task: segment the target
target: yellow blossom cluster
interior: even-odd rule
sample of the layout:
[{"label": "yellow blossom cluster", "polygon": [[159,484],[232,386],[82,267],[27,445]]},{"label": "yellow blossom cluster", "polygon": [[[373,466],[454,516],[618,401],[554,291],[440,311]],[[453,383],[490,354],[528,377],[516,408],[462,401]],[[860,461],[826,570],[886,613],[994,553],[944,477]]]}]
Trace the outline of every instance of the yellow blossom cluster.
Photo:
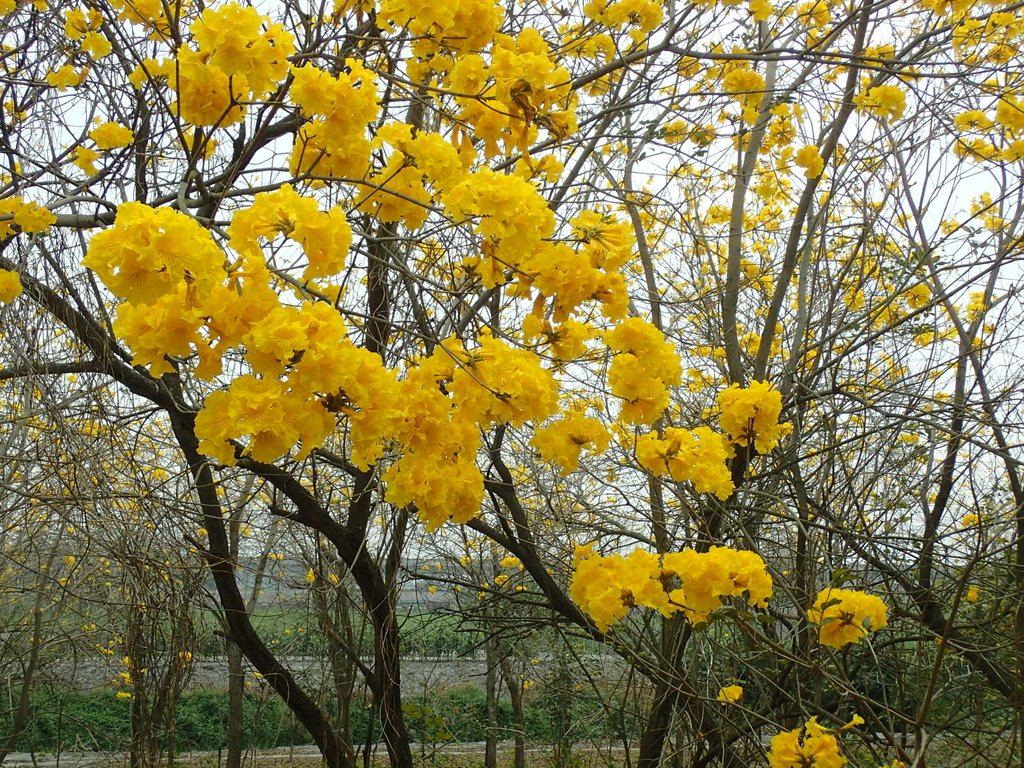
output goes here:
[{"label": "yellow blossom cluster", "polygon": [[553,213],[534,185],[521,177],[483,169],[468,175],[441,197],[448,215],[458,220],[480,216],[476,231],[483,238],[482,255],[468,258],[466,264],[477,273],[485,287],[499,285],[516,276],[523,289],[536,288],[542,296],[553,299],[554,322],[563,324],[585,301],[597,301],[608,319],[618,319],[625,315],[628,305],[625,281],[619,269],[632,252],[633,240],[625,225],[610,216],[586,210],[573,220],[573,243],[551,241],[555,225]]},{"label": "yellow blossom cluster", "polygon": [[103,19],[102,13],[93,8],[88,9],[76,8],[65,11],[65,21],[64,28],[66,37],[70,40],[79,42],[82,51],[86,53],[94,60],[98,60],[109,54],[113,46],[100,30]]},{"label": "yellow blossom cluster", "polygon": [[915,310],[925,308],[931,299],[931,291],[927,284],[923,283],[918,283],[906,291],[903,296],[909,308]]},{"label": "yellow blossom cluster", "polygon": [[682,372],[680,360],[673,346],[656,327],[639,317],[631,317],[604,334],[605,343],[614,354],[608,373],[608,381],[612,394],[623,400],[619,418],[626,423],[650,424],[660,416],[669,403],[669,388],[680,384]]},{"label": "yellow blossom cluster", "polygon": [[737,445],[744,446],[753,444],[759,452],[771,451],[792,429],[791,424],[779,422],[782,406],[781,395],[770,382],[752,381],[748,387],[742,388],[736,383],[719,393],[718,402],[721,413],[720,420],[722,428]]},{"label": "yellow blossom cluster", "polygon": [[797,151],[794,157],[794,163],[799,167],[804,169],[804,174],[806,178],[816,178],[822,175],[824,167],[824,161],[817,146],[811,145],[806,145]]},{"label": "yellow blossom cluster", "polygon": [[992,116],[982,110],[974,109],[961,113],[954,118],[954,125],[960,133],[953,148],[954,154],[976,161],[990,161],[1013,162],[1024,161],[1024,97],[1018,92],[1009,91],[1001,94],[997,102]]},{"label": "yellow blossom cluster", "polygon": [[224,464],[234,464],[234,451],[228,440],[249,437],[247,453],[257,461],[269,462],[275,460],[301,441],[304,449],[295,457],[301,459],[322,442],[335,426],[334,418],[321,404],[307,400],[299,390],[276,378],[245,375],[234,379],[228,389],[215,391],[208,396],[203,409],[196,418],[196,433],[200,438],[200,450]]},{"label": "yellow blossom cluster", "polygon": [[[275,90],[288,73],[288,57],[294,53],[294,38],[282,25],[271,21],[253,8],[234,2],[207,9],[190,27],[196,47],[180,46],[173,59],[146,60],[143,74],[153,78],[163,75],[178,98],[169,108],[184,121],[197,126],[229,126],[241,120],[245,113],[245,103],[262,98]],[[156,30],[167,29],[160,9],[132,6],[135,19]],[[132,80],[137,88],[142,80]]]},{"label": "yellow blossom cluster", "polygon": [[361,179],[367,170],[371,147],[366,127],[379,116],[379,104],[373,74],[357,60],[347,60],[345,70],[334,75],[310,64],[291,70],[294,81],[288,95],[310,121],[301,127],[296,136],[290,159],[290,169],[293,174],[309,173],[319,176]]},{"label": "yellow blossom cluster", "polygon": [[555,139],[563,139],[577,130],[570,87],[571,77],[565,67],[558,64],[550,47],[538,30],[527,26],[515,37],[499,34],[495,36],[489,59],[479,54],[461,54],[445,69],[443,85],[457,94],[458,122],[471,128],[474,135],[484,143],[484,152],[489,158],[499,153],[501,143],[507,151],[516,148],[525,153],[538,127],[544,127]]},{"label": "yellow blossom cluster", "polygon": [[72,64],[65,64],[57,69],[48,72],[45,79],[48,85],[61,91],[78,86],[85,80],[88,74],[88,68],[83,68],[77,71]]},{"label": "yellow blossom cluster", "polygon": [[491,43],[503,20],[503,8],[491,0],[424,0],[414,6],[402,0],[381,0],[377,17],[383,29],[391,31],[402,29],[414,39],[414,54],[420,58],[426,60],[445,52],[463,53],[481,50]]},{"label": "yellow blossom cluster", "polygon": [[1020,11],[1008,6],[1004,9],[978,16],[962,14],[954,28],[951,42],[958,59],[964,64],[970,66],[986,65],[999,67],[1007,65],[1020,53],[1024,42],[1024,18]]},{"label": "yellow blossom cluster", "polygon": [[536,431],[530,443],[538,450],[542,460],[561,466],[563,475],[568,475],[578,468],[580,455],[584,448],[595,454],[603,452],[608,446],[610,440],[608,431],[601,421],[578,411],[570,411],[559,419]]},{"label": "yellow blossom cluster", "polygon": [[377,393],[371,409],[353,418],[354,426],[364,427],[368,439],[375,432],[374,443],[363,446],[352,460],[367,463],[379,456],[385,442],[392,441],[401,449],[401,455],[384,473],[387,500],[398,507],[414,503],[428,530],[434,530],[449,519],[464,523],[478,513],[483,494],[483,479],[475,460],[480,444],[480,427],[503,423],[517,425],[551,416],[557,405],[557,384],[552,374],[540,366],[537,356],[485,335],[476,349],[467,349],[455,339],[444,342],[440,349],[411,370],[405,380],[398,382],[393,398]]},{"label": "yellow blossom cluster", "polygon": [[854,100],[857,107],[875,117],[885,120],[896,120],[902,116],[906,108],[906,92],[897,85],[879,85],[868,88],[856,96]]},{"label": "yellow blossom cluster", "polygon": [[553,324],[540,316],[535,312],[531,312],[523,321],[523,338],[528,342],[537,341],[538,346],[547,346],[552,357],[559,361],[567,361],[581,358],[587,351],[587,342],[594,337],[595,331],[589,324],[570,319],[558,324]]},{"label": "yellow blossom cluster", "polygon": [[383,167],[375,171],[367,180],[358,202],[358,207],[371,213],[381,221],[389,223],[401,222],[410,229],[418,228],[425,220],[433,198],[428,186],[436,193],[448,192],[467,176],[467,163],[472,157],[467,153],[460,153],[452,143],[438,133],[419,131],[414,134],[412,126],[404,123],[390,122],[378,129],[372,143],[376,148],[387,144],[394,148]]},{"label": "yellow blossom cluster", "polygon": [[172,20],[165,12],[168,8],[167,4],[161,0],[112,0],[111,5],[118,14],[118,18],[140,25],[146,28],[154,39],[166,39],[171,33],[173,24],[178,20],[191,5],[188,1],[173,6],[177,12]]},{"label": "yellow blossom cluster", "polygon": [[285,184],[278,190],[256,195],[251,206],[235,214],[228,230],[230,247],[252,264],[263,265],[263,251],[260,245],[261,240],[271,240],[280,234],[302,246],[308,264],[301,277],[304,281],[334,275],[342,271],[352,240],[352,233],[344,212],[339,206],[322,212],[316,200],[298,194],[291,185]]},{"label": "yellow blossom cluster", "polygon": [[133,132],[125,126],[116,122],[108,121],[90,131],[89,136],[101,150],[107,150],[129,146],[134,139]]},{"label": "yellow blossom cluster", "polygon": [[119,207],[115,226],[93,237],[83,264],[96,272],[111,291],[124,300],[115,323],[115,331],[132,346],[137,364],[150,366],[154,376],[172,370],[164,355],[188,355],[194,346],[202,346],[198,333],[203,323],[202,309],[213,300],[213,287],[224,280],[223,255],[206,230],[189,217],[169,209],[154,209],[140,203],[126,203]]},{"label": "yellow blossom cluster", "polygon": [[885,604],[879,597],[861,591],[831,588],[821,590],[814,604],[808,611],[808,619],[819,626],[819,640],[822,644],[835,648],[841,648],[861,640],[870,633],[884,628],[887,624],[887,610]]},{"label": "yellow blossom cluster", "polygon": [[676,428],[667,428],[661,438],[654,432],[639,437],[636,447],[637,458],[642,467],[656,475],[669,475],[675,482],[690,482],[699,493],[712,493],[724,501],[732,495],[734,487],[727,461],[733,454],[732,445],[724,436],[707,427],[699,427],[692,431]]},{"label": "yellow blossom cluster", "polygon": [[479,269],[483,284],[488,288],[505,282],[501,271],[511,265],[517,265],[525,255],[540,247],[542,242],[553,231],[555,222],[552,212],[534,186],[524,179],[483,169],[469,175],[442,198],[450,216],[460,219],[481,216],[475,230],[489,243],[490,264]]},{"label": "yellow blossom cluster", "polygon": [[841,755],[838,740],[830,730],[818,724],[816,718],[811,717],[802,727],[777,734],[770,741],[768,758],[770,768],[841,768],[847,763],[847,759]]},{"label": "yellow blossom cluster", "polygon": [[572,599],[590,616],[601,631],[605,631],[637,605],[652,608],[669,617],[680,612],[693,624],[707,623],[713,611],[722,606],[724,597],[744,598],[750,606],[765,607],[772,594],[772,581],[761,558],[755,552],[734,550],[726,547],[713,547],[707,553],[689,549],[660,555],[637,549],[627,555],[598,556],[587,549],[578,550],[570,591]]},{"label": "yellow blossom cluster", "polygon": [[197,375],[210,377],[219,372],[222,354],[239,347],[252,372],[234,378],[226,389],[211,393],[195,422],[202,452],[225,464],[232,464],[240,450],[258,461],[273,461],[300,444],[299,461],[334,432],[339,416],[348,418],[353,463],[365,469],[391,449],[395,452],[382,476],[387,500],[399,506],[415,505],[429,529],[449,519],[465,521],[479,512],[484,482],[476,461],[482,427],[547,419],[556,409],[559,389],[553,375],[542,367],[538,355],[484,335],[472,349],[450,338],[400,379],[379,357],[349,341],[343,317],[327,303],[284,304],[272,288],[261,242],[282,233],[299,243],[309,258],[304,277],[329,274],[341,267],[351,236],[340,208],[325,212],[288,186],[256,196],[252,206],[237,213],[227,233],[240,258],[229,264],[206,230],[185,214],[131,202],[120,207],[114,227],[94,237],[85,261],[121,299],[114,330],[131,345],[136,363],[149,366],[155,376],[172,369],[172,359],[200,355]]},{"label": "yellow blossom cluster", "polygon": [[737,65],[729,68],[725,74],[722,82],[725,92],[731,95],[740,105],[742,109],[741,117],[744,121],[751,124],[756,122],[764,96],[766,84],[765,78],[750,67],[745,65]]},{"label": "yellow blossom cluster", "polygon": [[741,700],[744,692],[742,686],[738,685],[731,685],[720,688],[715,701],[728,704],[736,704]]},{"label": "yellow blossom cluster", "polygon": [[975,291],[970,293],[968,303],[964,311],[964,315],[967,320],[973,322],[984,316],[988,308],[988,303],[985,291]]},{"label": "yellow blossom cluster", "polygon": [[22,293],[22,286],[19,274],[15,271],[10,270],[0,269],[0,303],[10,303]]},{"label": "yellow blossom cluster", "polygon": [[593,21],[611,28],[625,27],[630,25],[635,26],[640,34],[639,37],[654,30],[663,18],[663,10],[661,4],[652,0],[590,0],[584,7],[584,14]]},{"label": "yellow blossom cluster", "polygon": [[289,65],[287,59],[294,51],[294,38],[283,26],[258,13],[255,8],[237,3],[230,3],[208,10],[190,27],[198,49],[179,49],[176,58],[177,65],[171,75],[172,87],[177,90],[181,112],[184,119],[197,125],[226,125],[238,121],[244,113],[244,106],[236,102],[258,99],[272,92],[287,74]]},{"label": "yellow blossom cluster", "polygon": [[32,201],[27,201],[20,197],[11,197],[0,200],[0,217],[6,220],[0,221],[0,241],[7,239],[15,233],[14,225],[22,232],[28,234],[39,234],[47,232],[56,221],[56,217],[46,208]]}]

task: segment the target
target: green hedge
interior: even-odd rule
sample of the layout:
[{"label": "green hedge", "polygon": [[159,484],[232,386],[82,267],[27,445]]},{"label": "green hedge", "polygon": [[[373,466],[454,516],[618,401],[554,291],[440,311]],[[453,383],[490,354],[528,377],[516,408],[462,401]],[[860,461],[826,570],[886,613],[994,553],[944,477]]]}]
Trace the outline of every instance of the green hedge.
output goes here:
[{"label": "green hedge", "polygon": [[[131,701],[117,698],[113,692],[75,692],[50,690],[41,692],[33,697],[29,726],[16,743],[15,750],[53,752],[59,750],[127,750],[130,731]],[[215,750],[226,745],[227,738],[227,693],[218,691],[197,691],[184,694],[178,701],[175,719],[176,742],[178,751]],[[282,702],[275,697],[246,696],[243,709],[243,731],[245,747],[267,748],[308,742],[308,736],[298,727]],[[10,715],[0,711],[0,733],[10,729]],[[163,733],[162,724],[156,730]]]},{"label": "green hedge", "polygon": [[[131,701],[117,698],[113,691],[89,692],[45,690],[33,697],[31,723],[14,748],[19,751],[95,750],[118,751],[128,749]],[[411,738],[417,742],[481,741],[487,738],[486,698],[477,686],[465,685],[426,695],[405,697],[403,705]],[[566,710],[563,696],[551,697],[551,691],[542,691],[527,704],[524,714],[528,739],[537,742],[557,742],[567,728],[574,739],[608,736],[610,731],[601,714],[600,707],[576,698]],[[184,693],[178,701],[175,720],[177,751],[213,751],[226,746],[228,699],[225,691],[201,690]],[[248,695],[243,708],[244,746],[262,749],[310,742],[308,737],[278,697]],[[373,713],[371,707],[358,705],[351,708],[351,729],[355,743],[365,743]],[[509,701],[500,700],[498,715],[499,738],[506,739],[513,736],[513,718]],[[9,731],[10,714],[0,709],[0,733]],[[380,727],[374,727],[374,737],[380,736]]]}]

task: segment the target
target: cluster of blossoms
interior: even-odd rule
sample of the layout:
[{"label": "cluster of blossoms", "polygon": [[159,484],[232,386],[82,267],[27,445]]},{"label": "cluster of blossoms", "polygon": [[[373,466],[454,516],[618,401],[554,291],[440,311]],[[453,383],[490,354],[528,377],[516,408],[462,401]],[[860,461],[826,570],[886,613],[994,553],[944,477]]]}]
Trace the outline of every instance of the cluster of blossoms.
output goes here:
[{"label": "cluster of blossoms", "polygon": [[543,127],[557,139],[564,139],[576,130],[575,114],[572,108],[571,78],[567,69],[557,63],[548,44],[538,30],[527,26],[515,37],[495,33],[489,57],[476,53],[466,53],[452,59],[434,58],[418,75],[426,79],[430,68],[439,73],[442,86],[457,94],[458,120],[480,140],[488,157],[496,156],[503,148],[524,151],[536,137],[538,127]]},{"label": "cluster of blossoms", "polygon": [[311,65],[292,69],[293,82],[288,95],[308,120],[298,131],[290,158],[290,171],[297,175],[302,174],[343,179],[361,179],[367,171],[371,147],[367,132],[368,125],[379,117],[379,103],[373,75],[358,60],[347,60],[345,70],[334,75]]},{"label": "cluster of blossoms", "polygon": [[726,704],[737,704],[742,698],[744,692],[742,686],[738,685],[723,686],[719,691],[716,697],[716,701]]},{"label": "cluster of blossoms", "polygon": [[699,427],[692,431],[676,428],[667,428],[661,438],[655,433],[649,433],[638,438],[635,455],[642,466],[654,475],[669,475],[675,482],[691,482],[698,493],[712,493],[722,500],[729,499],[735,488],[726,461],[734,455],[732,445],[724,436],[708,427]]},{"label": "cluster of blossoms", "polygon": [[722,500],[728,499],[734,491],[734,484],[727,461],[734,456],[734,445],[747,446],[753,444],[760,452],[771,450],[792,429],[789,424],[779,422],[782,407],[781,394],[767,382],[754,381],[746,388],[733,385],[719,394],[720,422],[725,435],[707,427],[699,427],[691,431],[674,427],[665,428],[660,435],[652,432],[637,438],[636,455],[641,466],[657,476],[667,475],[677,482],[690,482],[699,493],[712,493]]},{"label": "cluster of blossoms", "polygon": [[537,430],[530,442],[538,451],[543,460],[560,466],[564,475],[570,474],[578,468],[580,455],[584,448],[595,454],[603,452],[608,446],[610,437],[607,429],[601,421],[577,411],[571,411],[544,427]]},{"label": "cluster of blossoms", "polygon": [[[238,123],[246,114],[245,104],[262,99],[274,92],[289,72],[288,57],[295,53],[294,37],[279,23],[272,22],[255,9],[232,1],[216,8],[207,8],[189,27],[195,47],[183,45],[177,47],[173,57],[162,59],[148,58],[139,63],[129,79],[134,87],[141,90],[147,82],[162,89],[164,82],[177,98],[168,106],[173,115],[195,126],[223,127]],[[155,38],[168,38],[174,24],[163,13],[163,4],[133,3],[124,5],[122,17],[147,27]]]},{"label": "cluster of blossoms", "polygon": [[259,99],[273,92],[288,73],[289,65],[287,59],[295,50],[293,37],[280,23],[271,23],[255,9],[238,3],[230,3],[215,9],[207,9],[190,28],[198,48],[179,48],[174,61],[166,68],[170,85],[178,94],[177,108],[183,119],[196,125],[229,125],[242,119],[245,110],[242,103]]},{"label": "cluster of blossoms", "polygon": [[[770,768],[842,768],[848,760],[841,754],[837,738],[831,730],[821,726],[813,716],[802,727],[777,734],[771,738],[768,757]],[[854,725],[861,718],[855,718]]]},{"label": "cluster of blossoms", "polygon": [[788,423],[779,423],[782,406],[781,394],[769,382],[753,381],[744,389],[735,383],[719,394],[718,402],[721,413],[720,422],[723,429],[737,445],[746,447],[753,444],[758,452],[767,452],[776,447],[782,438],[791,432],[792,426]]},{"label": "cluster of blossoms", "polygon": [[103,152],[129,146],[135,139],[133,132],[125,126],[115,122],[109,121],[95,127],[89,134],[89,138],[95,143],[96,148],[79,145],[73,151],[73,161],[75,165],[91,177],[99,172],[95,162],[101,158]]},{"label": "cluster of blossoms", "polygon": [[325,303],[284,304],[271,287],[271,273],[259,243],[282,233],[300,245],[308,258],[304,277],[326,276],[341,268],[351,235],[341,210],[321,211],[314,202],[287,188],[257,196],[252,207],[237,214],[227,233],[240,258],[230,265],[206,229],[184,214],[131,202],[120,207],[114,227],[93,237],[85,262],[122,301],[114,330],[131,345],[137,364],[148,365],[154,376],[172,370],[172,359],[199,355],[198,376],[217,376],[224,351],[240,347],[253,373],[234,378],[228,388],[210,394],[195,423],[201,451],[223,463],[231,465],[240,449],[257,461],[273,461],[300,443],[299,460],[334,432],[339,415],[349,418],[354,463],[366,468],[392,447],[398,455],[384,473],[387,499],[398,506],[414,504],[430,529],[451,518],[464,522],[479,511],[484,485],[475,459],[480,446],[480,427],[547,419],[557,408],[558,384],[536,355],[485,335],[474,349],[449,339],[400,378],[375,355],[349,341],[342,315]]},{"label": "cluster of blossoms", "polygon": [[[1018,8],[1009,5],[994,12],[976,17],[971,14],[961,13],[953,30],[952,43],[955,54],[962,63],[969,66],[984,64],[999,66],[1007,64],[1018,54],[1024,41],[1024,16]],[[954,8],[959,11],[959,3],[942,3],[937,0],[930,0],[930,4],[946,7],[934,9],[945,16]]]},{"label": "cluster of blossoms", "polygon": [[99,60],[111,52],[112,46],[101,30],[103,15],[96,9],[72,9],[65,12],[65,35],[70,40],[78,42],[82,51],[86,53],[94,60]]},{"label": "cluster of blossoms", "polygon": [[878,597],[861,591],[832,588],[826,588],[820,592],[814,604],[808,611],[808,619],[819,626],[819,640],[822,644],[835,648],[840,648],[863,639],[871,632],[884,628],[887,624],[887,610],[884,602]]},{"label": "cluster of blossoms", "polygon": [[682,371],[679,358],[673,346],[656,327],[641,318],[633,317],[624,321],[604,335],[605,342],[614,355],[608,373],[608,381],[612,394],[623,399],[619,418],[626,423],[651,424],[665,411],[669,401],[669,388],[680,384]]},{"label": "cluster of blossoms", "polygon": [[663,17],[663,9],[661,4],[652,0],[589,0],[583,10],[588,19],[610,28],[616,28],[633,25],[637,28],[634,39],[639,41],[643,35],[655,29]]},{"label": "cluster of blossoms", "polygon": [[231,248],[251,265],[261,265],[264,257],[260,241],[270,241],[280,234],[300,245],[308,261],[300,279],[304,281],[335,275],[343,270],[352,239],[352,233],[344,211],[336,206],[323,212],[314,199],[300,195],[288,184],[275,191],[257,195],[252,206],[235,214],[229,229]]},{"label": "cluster of blossoms", "polygon": [[743,63],[729,68],[724,75],[722,85],[724,91],[732,96],[739,104],[742,110],[741,115],[744,122],[751,124],[756,123],[764,96],[766,85],[765,77]]},{"label": "cluster of blossoms", "polygon": [[47,232],[56,221],[56,217],[46,208],[32,201],[27,201],[20,197],[10,197],[0,200],[0,241],[5,240],[15,234],[15,225],[22,233],[31,234],[39,234]]},{"label": "cluster of blossoms", "polygon": [[855,97],[855,103],[859,109],[881,120],[895,120],[901,117],[906,109],[906,92],[897,85],[879,85],[867,88]]},{"label": "cluster of blossoms", "polygon": [[0,269],[0,303],[10,303],[22,293],[22,286],[19,274],[15,271]]},{"label": "cluster of blossoms", "polygon": [[[451,338],[398,383],[399,397],[385,405],[376,403],[366,420],[377,421],[376,440],[370,451],[378,451],[390,440],[402,451],[398,459],[383,473],[387,484],[386,499],[397,506],[413,504],[430,531],[447,521],[465,522],[478,514],[483,496],[483,479],[475,459],[480,446],[480,428],[507,423],[518,427],[530,420],[544,420],[557,409],[558,387],[553,375],[540,366],[538,356],[485,335],[476,349],[468,349]],[[357,416],[354,425],[362,422]]]},{"label": "cluster of blossoms", "polygon": [[582,547],[578,553],[570,591],[572,599],[590,616],[601,631],[605,631],[637,605],[652,608],[667,616],[681,612],[694,624],[707,622],[714,611],[722,606],[724,597],[744,597],[750,606],[765,607],[772,594],[772,581],[763,561],[756,553],[714,546],[707,553],[689,549],[660,555],[637,549],[627,555],[599,556]]}]

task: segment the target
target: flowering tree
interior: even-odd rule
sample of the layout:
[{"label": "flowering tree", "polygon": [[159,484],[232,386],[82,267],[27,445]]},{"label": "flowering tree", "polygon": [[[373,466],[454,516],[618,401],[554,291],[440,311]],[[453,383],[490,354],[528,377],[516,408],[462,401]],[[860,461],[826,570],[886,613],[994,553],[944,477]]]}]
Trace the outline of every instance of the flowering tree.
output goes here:
[{"label": "flowering tree", "polygon": [[[267,511],[328,541],[355,584],[374,633],[374,664],[364,669],[392,765],[412,765],[401,705],[395,583],[418,528],[441,542],[464,525],[522,564],[524,583],[508,599],[534,601],[627,659],[648,692],[638,761],[654,767],[673,738],[694,764],[746,765],[761,726],[783,727],[772,765],[841,764],[835,732],[853,713],[895,733],[894,716],[921,732],[933,722],[942,659],[956,653],[1014,713],[1024,710],[1024,604],[1014,602],[1024,586],[1024,490],[1017,461],[1019,396],[1013,280],[1020,251],[1020,162],[1024,154],[1019,10],[966,2],[661,4],[648,0],[559,4],[367,1],[266,6],[118,0],[61,6],[7,0],[4,19],[2,244],[0,290],[5,316],[37,315],[50,331],[35,347],[9,349],[7,378],[93,372],[111,385],[97,396],[140,411],[173,446],[191,481],[189,501],[207,534],[202,548],[233,641],[309,730],[331,767],[351,764],[351,746],[255,630],[237,582],[225,491],[254,478],[275,490]],[[936,671],[908,711],[860,691],[851,649],[885,627],[899,659],[909,643],[942,641],[926,661]],[[704,678],[691,671],[724,647],[735,663]],[[993,608],[986,622],[962,610],[985,597]],[[990,649],[1004,632],[1010,659]]]}]

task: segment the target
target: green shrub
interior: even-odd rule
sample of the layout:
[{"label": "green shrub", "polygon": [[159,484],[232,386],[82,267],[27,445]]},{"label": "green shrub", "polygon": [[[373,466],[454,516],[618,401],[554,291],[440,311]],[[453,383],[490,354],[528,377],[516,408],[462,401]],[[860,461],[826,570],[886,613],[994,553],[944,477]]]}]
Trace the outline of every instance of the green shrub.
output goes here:
[{"label": "green shrub", "polygon": [[130,731],[130,701],[116,698],[113,691],[85,693],[44,689],[33,696],[31,715],[27,729],[18,740],[15,748],[24,751],[55,751],[59,749],[110,750],[122,748]]},{"label": "green shrub", "polygon": [[[21,751],[93,750],[116,751],[127,749],[129,740],[131,701],[116,698],[114,691],[73,692],[45,689],[33,696],[30,725],[14,747]],[[411,739],[427,743],[484,741],[488,733],[486,697],[482,689],[470,684],[404,698],[403,706]],[[531,741],[552,743],[561,738],[575,740],[606,737],[611,731],[599,705],[552,685],[527,701],[524,710],[527,736]],[[181,751],[215,751],[227,745],[228,694],[224,691],[194,690],[181,695],[175,710],[176,750]],[[243,747],[261,749],[308,743],[309,737],[280,699],[265,692],[246,696],[243,708]],[[358,700],[350,709],[352,739],[357,744],[365,743],[375,711]],[[499,738],[510,738],[513,727],[512,707],[506,699],[500,699],[498,709]],[[0,729],[5,729],[11,713],[0,711]],[[380,738],[379,723],[374,723],[373,738]]]}]

